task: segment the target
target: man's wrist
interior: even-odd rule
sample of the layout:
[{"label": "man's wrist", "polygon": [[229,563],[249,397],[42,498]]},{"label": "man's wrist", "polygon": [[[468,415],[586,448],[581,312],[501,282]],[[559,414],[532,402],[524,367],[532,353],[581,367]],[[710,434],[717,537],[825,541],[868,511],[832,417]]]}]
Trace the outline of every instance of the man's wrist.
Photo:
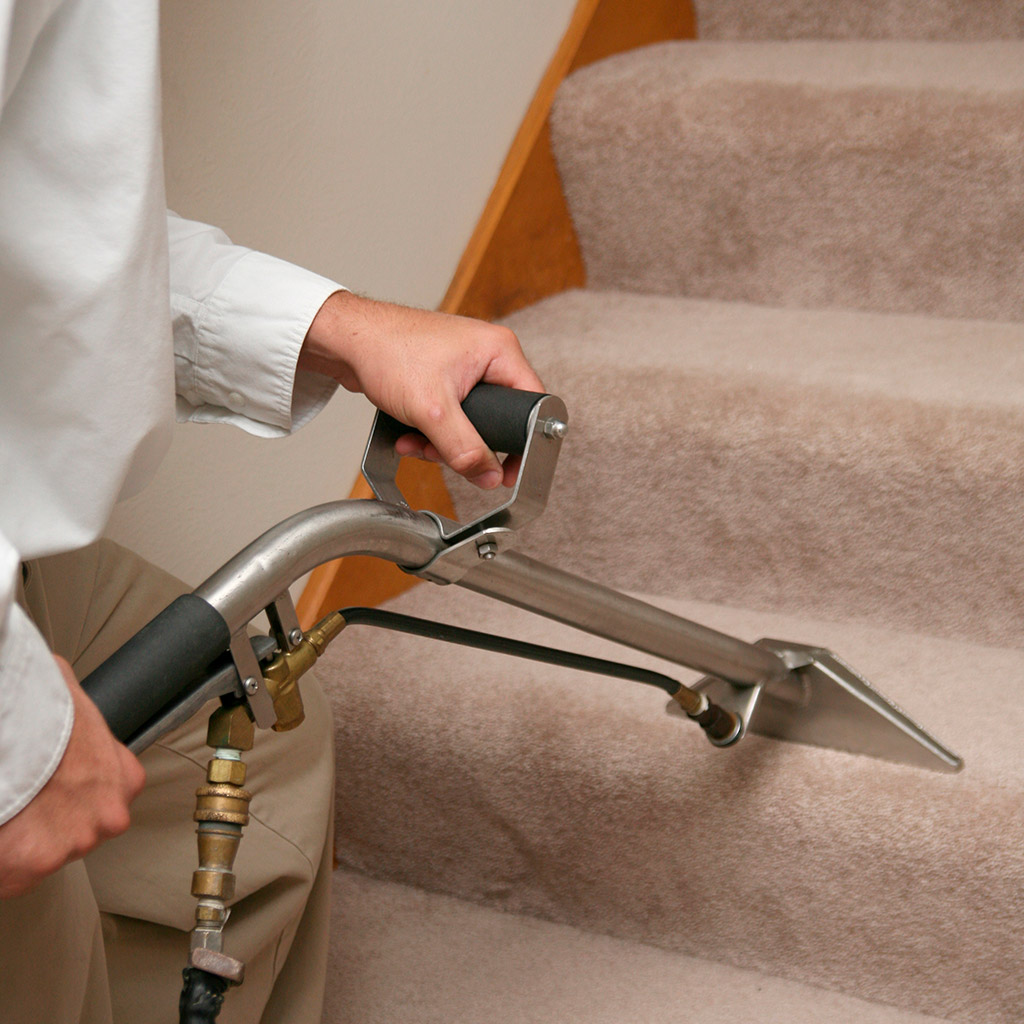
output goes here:
[{"label": "man's wrist", "polygon": [[317,373],[334,378],[351,390],[356,390],[357,383],[347,352],[348,345],[356,341],[359,331],[359,321],[365,322],[365,315],[359,312],[369,301],[346,290],[342,289],[333,293],[324,301],[310,325],[299,354],[297,365],[298,369]]}]

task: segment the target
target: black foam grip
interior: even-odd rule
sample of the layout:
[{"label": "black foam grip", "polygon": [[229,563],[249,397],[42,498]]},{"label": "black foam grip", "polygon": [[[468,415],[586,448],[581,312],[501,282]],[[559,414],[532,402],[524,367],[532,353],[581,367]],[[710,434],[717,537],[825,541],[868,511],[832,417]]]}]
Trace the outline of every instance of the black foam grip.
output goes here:
[{"label": "black foam grip", "polygon": [[535,405],[545,395],[489,384],[477,384],[462,403],[462,409],[485,442],[493,451],[519,455],[525,450],[530,415]]},{"label": "black foam grip", "polygon": [[178,598],[83,680],[82,687],[99,708],[114,735],[124,743],[171,700],[201,677],[211,663],[230,646],[230,632],[221,614],[204,600],[191,593]]}]

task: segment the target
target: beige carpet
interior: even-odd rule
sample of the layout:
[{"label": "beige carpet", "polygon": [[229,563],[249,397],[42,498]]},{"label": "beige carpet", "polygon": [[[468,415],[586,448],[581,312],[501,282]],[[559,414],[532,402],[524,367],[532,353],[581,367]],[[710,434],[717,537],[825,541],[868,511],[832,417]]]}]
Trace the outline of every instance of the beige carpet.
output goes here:
[{"label": "beige carpet", "polygon": [[1024,9],[1017,0],[888,0],[859,0],[853,3],[837,3],[832,0],[777,0],[769,4],[760,0],[695,0],[699,36],[703,39],[875,39],[982,40],[1024,37]]},{"label": "beige carpet", "polygon": [[[1022,513],[1024,486],[1024,325],[834,311],[774,309],[743,304],[587,290],[560,295],[509,319],[551,390],[567,396],[572,418],[548,512],[525,534],[530,554],[619,587],[759,608],[811,613],[997,644],[1024,644]],[[474,496],[452,479],[461,509]]]},{"label": "beige carpet", "polygon": [[[733,750],[715,750],[692,723],[665,715],[665,696],[655,689],[353,626],[324,657],[321,675],[339,680],[334,692],[338,758],[338,855],[347,867],[383,878],[828,988],[959,1021],[1019,1020],[1024,1005],[1019,951],[1024,945],[1023,703],[1012,698],[1024,675],[1024,654],[863,627],[660,599],[659,604],[746,640],[765,635],[828,644],[968,761],[963,774],[950,776],[753,736]],[[607,657],[630,657],[622,649],[454,587],[420,587],[394,603],[395,609]]]},{"label": "beige carpet", "polygon": [[[657,46],[583,69],[564,85],[555,110],[554,140],[589,276],[588,289],[552,298],[509,319],[552,390],[566,399],[572,421],[548,512],[522,535],[520,550],[749,640],[771,635],[833,648],[967,761],[956,777],[754,736],[726,752],[710,747],[692,723],[666,716],[659,691],[354,627],[330,650],[321,669],[337,714],[339,887],[327,1021],[748,1022],[945,1020],[981,1024],[1024,1023],[1024,516],[1024,286],[1024,7],[1008,1],[878,0],[847,6],[811,0],[699,0],[702,42]],[[422,586],[395,603],[404,611],[614,658],[621,649],[453,587]],[[460,490],[459,509],[467,516],[481,499]]]},{"label": "beige carpet", "polygon": [[991,319],[1023,319],[1024,297],[1019,272],[1021,238],[1024,234],[1024,43],[750,43],[666,43],[582,69],[565,83],[553,113],[553,141],[587,269],[588,286],[808,308],[833,307]]},{"label": "beige carpet", "polygon": [[932,1024],[939,1020],[808,986],[525,917],[502,913],[451,898],[338,870],[335,875],[333,936],[324,1024],[632,1024]]}]

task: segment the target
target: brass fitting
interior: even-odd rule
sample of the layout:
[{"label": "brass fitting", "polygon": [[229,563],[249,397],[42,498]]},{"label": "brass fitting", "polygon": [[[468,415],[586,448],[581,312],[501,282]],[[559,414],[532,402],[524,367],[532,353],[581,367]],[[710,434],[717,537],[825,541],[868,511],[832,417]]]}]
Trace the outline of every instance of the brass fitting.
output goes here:
[{"label": "brass fitting", "polygon": [[317,653],[311,644],[304,640],[290,651],[279,653],[270,664],[263,667],[262,671],[277,714],[277,721],[272,727],[274,731],[286,731],[296,728],[304,719],[304,710],[298,680],[317,660]]},{"label": "brass fitting", "polygon": [[330,643],[339,635],[346,625],[346,621],[340,613],[335,612],[328,615],[308,631],[305,636],[306,640],[314,646],[318,657],[322,655]]},{"label": "brass fitting", "polygon": [[315,663],[329,644],[345,627],[345,620],[339,613],[332,613],[306,633],[301,641],[292,650],[280,652],[269,665],[263,667],[262,671],[277,714],[277,723],[272,727],[276,731],[285,731],[296,728],[304,719],[304,711],[298,681]]},{"label": "brass fitting", "polygon": [[208,763],[207,781],[211,783],[226,783],[236,787],[244,785],[246,774],[246,766],[241,760],[215,758]]},{"label": "brass fitting", "polygon": [[214,783],[199,787],[196,792],[197,802],[193,819],[198,822],[211,822],[230,823],[244,826],[249,822],[248,808],[252,793],[235,784],[227,783]]},{"label": "brass fitting", "polygon": [[220,707],[212,714],[208,724],[207,745],[216,748],[227,748],[242,751],[253,749],[255,727],[247,707],[243,703],[229,707]]},{"label": "brass fitting", "polygon": [[[218,746],[207,767],[207,782],[197,789],[194,819],[197,823],[198,858],[199,864],[192,877],[191,893],[198,899],[190,944],[194,954],[198,950],[211,951],[221,955],[223,929],[230,912],[226,904],[235,896],[234,860],[241,840],[243,827],[248,823],[251,793],[243,788],[247,768],[240,759],[238,748]],[[216,744],[228,737],[251,744],[252,724],[242,705],[230,708],[220,708],[211,717],[207,738]],[[239,969],[241,964],[231,960]]]},{"label": "brass fitting", "polygon": [[708,706],[708,699],[703,694],[688,687],[681,685],[672,696],[686,714],[692,717],[702,713]]},{"label": "brass fitting", "polygon": [[[245,825],[249,822],[250,791],[245,790],[246,768],[238,754],[253,747],[255,727],[247,705],[241,703],[216,709],[208,722],[207,744],[216,750],[207,767],[206,784],[197,789],[194,819],[197,823],[199,865],[193,874],[191,892],[197,899],[195,922],[190,939],[190,965],[220,976],[236,984],[241,982],[245,965],[222,953],[223,929],[230,912],[226,904],[235,896],[234,861]],[[298,680],[309,669],[346,624],[344,618],[335,612],[309,631],[293,649],[281,653],[262,671],[277,715],[276,732],[296,728],[303,720],[304,714]]]},{"label": "brass fitting", "polygon": [[[233,865],[242,834],[242,827],[249,821],[248,808],[251,794],[239,786],[228,783],[215,783],[198,788],[194,819],[199,823],[197,831],[199,858],[199,866],[192,876],[192,896],[210,898],[217,901],[228,901],[234,896],[235,880]],[[197,911],[197,925],[213,918],[210,907],[199,907]]]}]

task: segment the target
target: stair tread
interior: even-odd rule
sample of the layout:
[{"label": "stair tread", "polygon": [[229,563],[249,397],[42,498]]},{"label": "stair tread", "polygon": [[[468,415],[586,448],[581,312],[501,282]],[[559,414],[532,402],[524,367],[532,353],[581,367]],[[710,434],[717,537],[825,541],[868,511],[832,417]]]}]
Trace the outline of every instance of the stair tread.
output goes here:
[{"label": "stair tread", "polygon": [[938,1019],[738,968],[530,918],[504,913],[452,898],[339,870],[335,873],[331,947],[324,1024],[425,1024],[439,1022],[474,1024],[485,1019],[510,1024],[563,1024],[567,1021],[585,1021],[589,1024],[677,1024],[682,1007],[690,1024],[726,1024],[740,1020],[755,1020],[762,1024],[819,1024],[824,1020],[856,1021],[860,1024],[927,1024]]},{"label": "stair tread", "polygon": [[[357,870],[595,931],[723,961],[912,1010],[979,1022],[1016,1019],[1024,838],[1024,754],[1018,741],[1024,709],[1006,698],[1007,686],[1024,677],[1024,653],[869,628],[660,599],[657,603],[747,640],[765,634],[829,646],[964,758],[968,767],[957,776],[913,769],[864,757],[752,736],[734,750],[714,750],[691,724],[664,714],[665,695],[649,688],[398,636],[357,629],[325,656],[321,678],[328,679],[337,717],[339,857]],[[392,604],[397,610],[621,659],[623,649],[454,588],[420,587]]]},{"label": "stair tread", "polygon": [[[949,787],[998,787],[1024,797],[1024,744],[1015,741],[1024,729],[1024,704],[1006,700],[1008,680],[1024,680],[1024,650],[933,637],[859,623],[733,607],[707,602],[636,593],[636,597],[674,613],[751,642],[769,636],[831,649],[871,681],[887,697],[929,728],[967,761],[971,770],[956,777],[885,764],[857,756],[852,764],[902,775],[908,772],[922,784],[943,792]],[[548,687],[595,711],[612,702],[616,710],[676,740],[680,731],[687,736],[686,748],[720,761],[731,755],[708,747],[699,729],[671,716],[661,721],[668,698],[654,688],[374,629],[353,628],[356,632],[338,647],[338,663],[372,657],[377,644],[386,643],[390,672],[399,678],[416,670],[440,683],[455,664],[467,674],[475,665],[478,680],[513,675],[517,681]],[[700,677],[696,672],[461,588],[421,586],[386,605],[397,611],[653,668],[688,683]],[[751,737],[751,746],[771,746],[780,763],[791,756],[802,762],[809,757],[848,762],[850,755]],[[424,655],[441,658],[446,668],[422,662]],[[651,723],[653,708],[659,723]]]},{"label": "stair tread", "polygon": [[1007,410],[1024,409],[1024,324],[848,310],[804,310],[725,301],[593,289],[566,291],[512,315],[505,322],[524,337],[531,355],[547,363],[565,365],[585,351],[588,363],[660,371],[669,368],[707,374],[745,374],[768,380],[775,378],[803,387],[821,387],[907,400],[978,408],[1005,406]]}]

